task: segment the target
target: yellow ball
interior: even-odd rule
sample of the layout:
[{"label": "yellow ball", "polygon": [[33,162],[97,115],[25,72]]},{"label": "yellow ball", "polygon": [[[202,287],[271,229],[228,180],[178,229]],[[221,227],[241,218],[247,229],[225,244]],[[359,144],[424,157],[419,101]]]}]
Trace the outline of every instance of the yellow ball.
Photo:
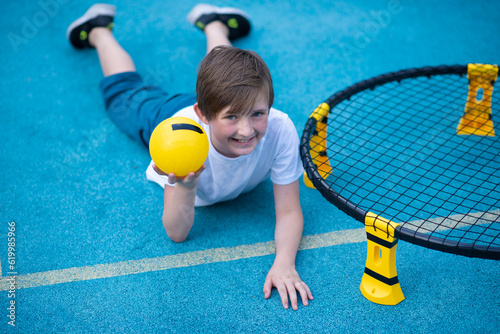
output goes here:
[{"label": "yellow ball", "polygon": [[158,168],[165,173],[173,173],[179,177],[185,176],[190,172],[196,172],[204,163],[208,155],[209,147],[208,138],[202,127],[197,123],[191,119],[184,117],[171,117],[161,122],[154,130],[151,136],[149,146],[150,154],[153,161]]}]

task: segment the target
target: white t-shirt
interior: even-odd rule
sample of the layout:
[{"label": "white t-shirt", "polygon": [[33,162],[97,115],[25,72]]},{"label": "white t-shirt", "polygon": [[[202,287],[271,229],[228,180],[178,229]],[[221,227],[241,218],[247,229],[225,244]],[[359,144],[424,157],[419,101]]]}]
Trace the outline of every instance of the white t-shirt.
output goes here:
[{"label": "white t-shirt", "polygon": [[[192,105],[179,111],[173,116],[181,116],[191,118],[203,127],[209,139],[209,153],[205,163],[206,169],[200,176],[197,187],[195,206],[205,206],[219,202],[231,200],[242,194],[250,191],[263,181],[269,177],[274,184],[285,185],[295,182],[302,174],[303,168],[299,153],[299,138],[295,126],[286,114],[278,110],[271,108],[268,118],[268,127],[265,136],[260,140],[252,153],[234,158],[229,158],[222,155],[213,147],[210,138],[209,125],[204,124],[197,116]],[[158,184],[162,187],[167,186],[175,186],[168,183],[168,177],[157,174],[152,167],[152,160],[146,172],[147,179]]]}]

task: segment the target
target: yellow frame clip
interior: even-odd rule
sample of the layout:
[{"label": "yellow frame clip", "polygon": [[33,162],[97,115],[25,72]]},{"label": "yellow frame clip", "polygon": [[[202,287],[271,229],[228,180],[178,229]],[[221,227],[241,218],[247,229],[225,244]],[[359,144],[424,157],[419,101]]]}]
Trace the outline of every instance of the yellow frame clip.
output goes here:
[{"label": "yellow frame clip", "polygon": [[394,230],[399,225],[374,214],[375,213],[368,212],[365,218],[365,227],[367,234],[367,257],[366,264],[360,287],[362,294],[369,300],[375,303],[386,305],[396,305],[405,299],[398,280],[396,266],[396,252],[398,239],[394,237]]},{"label": "yellow frame clip", "polygon": [[465,112],[461,119],[457,128],[457,135],[495,136],[494,126],[491,117],[491,100],[493,92],[493,85],[498,75],[498,66],[486,64],[469,64],[468,69],[467,76],[469,80],[469,87],[467,101],[465,107]]},{"label": "yellow frame clip", "polygon": [[[319,173],[324,179],[329,173],[330,175],[332,169],[328,158],[326,154],[327,146],[326,140],[327,132],[327,122],[330,109],[329,105],[326,103],[321,103],[311,115],[310,118],[315,118],[317,122],[314,135],[311,138],[309,143],[310,147],[310,154],[313,162],[316,166]],[[311,188],[315,188],[305,172],[303,178],[305,185]]]}]

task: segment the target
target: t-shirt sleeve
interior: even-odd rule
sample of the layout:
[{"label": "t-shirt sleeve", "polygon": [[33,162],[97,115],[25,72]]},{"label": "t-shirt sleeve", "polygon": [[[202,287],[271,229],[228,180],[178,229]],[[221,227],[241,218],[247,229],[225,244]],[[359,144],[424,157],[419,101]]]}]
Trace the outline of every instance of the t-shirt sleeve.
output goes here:
[{"label": "t-shirt sleeve", "polygon": [[163,188],[167,185],[168,186],[175,186],[173,185],[168,183],[168,177],[163,175],[158,174],[153,168],[153,161],[151,161],[146,171],[146,176],[149,181],[157,183],[157,184]]},{"label": "t-shirt sleeve", "polygon": [[304,171],[299,152],[299,139],[297,131],[293,123],[290,118],[286,117],[283,121],[283,124],[278,132],[277,141],[277,153],[271,168],[271,181],[275,184],[282,185],[286,185],[294,182],[302,175]]}]

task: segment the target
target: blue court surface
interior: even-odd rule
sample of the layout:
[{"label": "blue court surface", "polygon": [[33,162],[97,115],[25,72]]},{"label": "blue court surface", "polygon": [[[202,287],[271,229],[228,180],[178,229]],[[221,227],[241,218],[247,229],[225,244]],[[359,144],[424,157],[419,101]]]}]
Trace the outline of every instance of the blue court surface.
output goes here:
[{"label": "blue court surface", "polygon": [[[0,224],[0,332],[25,333],[366,333],[498,333],[500,329],[500,264],[496,261],[466,258],[434,251],[403,242],[398,243],[397,261],[398,277],[406,299],[396,306],[382,306],[366,300],[359,289],[366,259],[366,239],[363,225],[336,209],[316,191],[300,185],[302,207],[305,219],[304,236],[296,261],[297,270],[315,297],[306,308],[300,302],[298,311],[283,309],[277,290],[266,301],[261,288],[274,259],[274,210],[272,186],[269,180],[236,200],[196,209],[196,220],[188,239],[179,245],[168,240],[161,222],[163,190],[145,179],[145,171],[150,161],[148,151],[119,131],[106,115],[98,86],[103,76],[94,50],[75,51],[65,38],[66,27],[93,3],[89,1],[53,0],[3,2],[0,25],[2,45],[0,125]],[[313,108],[333,93],[356,82],[380,74],[413,67],[475,63],[500,64],[500,1],[405,0],[301,1],[220,1],[212,4],[242,8],[252,17],[253,29],[249,37],[236,41],[235,46],[257,51],[268,64],[274,80],[276,99],[274,107],[288,113],[300,134]],[[205,52],[205,37],[184,18],[197,1],[150,0],[146,1],[116,1],[115,36],[132,56],[140,73],[152,84],[159,85],[172,92],[194,92],[197,67]]]}]

